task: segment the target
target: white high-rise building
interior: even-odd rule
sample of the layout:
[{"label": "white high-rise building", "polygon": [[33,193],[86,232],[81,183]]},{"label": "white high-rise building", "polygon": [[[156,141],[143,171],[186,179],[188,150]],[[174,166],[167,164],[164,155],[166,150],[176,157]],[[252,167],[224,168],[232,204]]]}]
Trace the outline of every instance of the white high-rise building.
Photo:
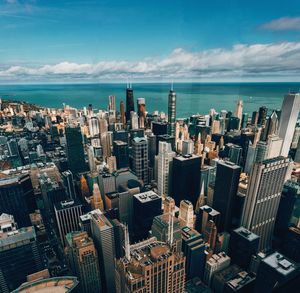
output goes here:
[{"label": "white high-rise building", "polygon": [[171,144],[161,141],[159,143],[159,152],[157,158],[157,175],[158,177],[157,182],[158,194],[164,198],[168,196],[169,192],[170,181],[171,177],[172,166],[173,156],[174,158],[176,154],[173,150],[172,152]]},{"label": "white high-rise building", "polygon": [[242,218],[241,223],[243,227],[260,236],[260,244],[259,249],[261,250],[268,249],[270,246],[278,208],[281,196],[282,189],[289,171],[290,163],[289,159],[282,156],[255,163],[251,171]]},{"label": "white high-rise building", "polygon": [[300,109],[300,95],[299,93],[295,94],[293,93],[289,93],[291,94],[285,95],[282,106],[281,110],[281,114],[279,128],[279,137],[283,139],[283,144],[281,150],[281,155],[285,157],[287,157],[289,152],[293,137],[294,132]]},{"label": "white high-rise building", "polygon": [[89,129],[90,137],[99,137],[99,121],[97,117],[91,117],[89,120]]}]

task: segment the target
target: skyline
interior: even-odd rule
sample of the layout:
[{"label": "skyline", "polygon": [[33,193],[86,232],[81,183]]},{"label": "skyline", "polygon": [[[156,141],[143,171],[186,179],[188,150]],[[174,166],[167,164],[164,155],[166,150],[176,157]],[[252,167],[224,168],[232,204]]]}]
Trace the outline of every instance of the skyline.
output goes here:
[{"label": "skyline", "polygon": [[300,22],[299,11],[300,5],[289,0],[283,7],[278,1],[272,4],[255,1],[248,3],[214,1],[206,3],[176,1],[171,3],[141,3],[134,1],[123,3],[119,1],[91,1],[87,2],[77,1],[68,2],[54,1],[26,1],[8,0],[0,2],[0,39],[5,40],[0,47],[0,83],[49,83],[66,82],[70,83],[95,82],[125,82],[128,77],[135,82],[154,81],[154,82],[183,81],[224,82],[257,81],[299,81],[300,67],[296,64],[300,56]]}]

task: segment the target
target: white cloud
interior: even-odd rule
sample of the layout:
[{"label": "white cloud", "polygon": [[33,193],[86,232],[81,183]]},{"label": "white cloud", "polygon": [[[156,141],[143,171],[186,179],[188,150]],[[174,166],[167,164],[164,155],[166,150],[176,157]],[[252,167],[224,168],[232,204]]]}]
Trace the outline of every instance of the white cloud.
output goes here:
[{"label": "white cloud", "polygon": [[261,28],[266,30],[275,31],[300,31],[300,17],[281,17],[283,18],[276,19],[262,25]]},{"label": "white cloud", "polygon": [[187,51],[181,48],[177,48],[164,58],[147,58],[136,61],[117,60],[101,61],[95,64],[89,63],[80,64],[66,61],[51,65],[49,64],[38,67],[34,66],[8,66],[2,65],[0,71],[0,82],[11,81],[20,82],[24,81],[53,80],[84,80],[115,80],[124,79],[128,76],[137,79],[149,80],[166,78],[183,79],[200,79],[245,78],[286,77],[297,77],[300,73],[300,42],[285,42],[281,43],[259,44],[248,45],[244,44],[239,44],[227,49],[219,48],[194,52]]}]

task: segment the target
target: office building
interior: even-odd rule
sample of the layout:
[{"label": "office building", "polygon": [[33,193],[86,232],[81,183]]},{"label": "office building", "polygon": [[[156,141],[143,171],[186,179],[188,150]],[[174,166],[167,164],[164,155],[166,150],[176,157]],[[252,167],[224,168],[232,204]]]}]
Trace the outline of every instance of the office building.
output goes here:
[{"label": "office building", "polygon": [[153,121],[151,125],[152,125],[152,130],[153,134],[157,136],[160,135],[167,135],[168,133],[168,124],[165,122]]},{"label": "office building", "polygon": [[115,255],[116,255],[115,248],[114,228],[112,222],[101,213],[93,213],[91,216],[91,227],[92,237],[94,241],[98,254],[100,270],[102,288],[102,292],[110,292],[114,293],[115,291],[114,269]]},{"label": "office building", "polygon": [[179,215],[178,218],[182,227],[188,226],[186,227],[193,228],[194,226],[194,212],[193,205],[190,201],[186,200],[182,200],[180,203]]},{"label": "office building", "polygon": [[133,90],[130,84],[129,87],[126,88],[126,121],[130,121],[131,114],[130,113],[135,111],[134,106],[134,101]]},{"label": "office building", "polygon": [[145,138],[134,138],[132,141],[132,169],[136,176],[146,184],[148,183],[148,146],[147,139]]},{"label": "office building", "polygon": [[162,214],[162,198],[158,195],[152,191],[149,191],[133,195],[133,206],[134,220],[135,236],[139,239],[147,238],[148,234],[151,229],[154,217]]},{"label": "office building", "polygon": [[113,143],[113,149],[114,155],[116,158],[117,168],[119,169],[124,168],[128,168],[129,166],[129,150],[128,145],[126,142],[119,140],[115,140]]},{"label": "office building", "polygon": [[251,261],[252,255],[254,255],[258,252],[259,242],[259,236],[251,232],[243,227],[240,227],[232,231],[230,239],[229,248],[229,256],[231,257],[232,263],[236,264],[242,268],[246,270],[248,269]]},{"label": "office building", "polygon": [[66,191],[67,194],[70,199],[75,199],[76,195],[74,181],[73,175],[71,171],[69,170],[62,172],[62,175],[63,181]]},{"label": "office building", "polygon": [[264,127],[266,123],[267,114],[268,110],[265,106],[261,106],[263,107],[260,107],[258,113],[258,117],[257,124],[262,127]]},{"label": "office building", "polygon": [[255,164],[251,172],[247,192],[241,223],[245,228],[260,236],[260,244],[259,249],[264,250],[270,248],[276,217],[282,190],[290,164],[289,159],[282,157],[276,157],[278,158],[269,159]]},{"label": "office building", "polygon": [[54,208],[55,215],[58,229],[61,241],[64,247],[66,244],[66,240],[65,235],[70,232],[80,230],[79,227],[80,217],[83,213],[82,206],[78,198],[74,200],[67,200],[56,204]]},{"label": "office building", "polygon": [[127,252],[124,257],[116,261],[116,293],[131,292],[173,292],[184,293],[185,274],[185,257],[178,253],[173,251],[168,245],[157,241],[154,237],[133,245],[126,245]]},{"label": "office building", "polygon": [[[157,240],[163,242],[170,243],[171,239],[169,238],[172,237],[172,242],[177,252],[180,253],[181,251],[182,244],[181,233],[181,229],[179,219],[173,216],[172,220],[171,217],[170,213],[164,213],[163,215],[159,215],[154,217],[153,219],[153,223],[151,228],[152,236],[156,237]],[[169,234],[172,233],[172,236]]]},{"label": "office building", "polygon": [[175,136],[175,131],[176,113],[176,93],[172,88],[169,93],[168,100],[168,121],[169,125],[168,134],[171,136]]},{"label": "office building", "polygon": [[157,158],[157,186],[158,194],[164,198],[170,195],[170,191],[172,183],[171,184],[172,176],[172,166],[173,158],[174,158],[176,154],[172,151],[171,146],[171,145],[165,142],[159,142],[159,152]]},{"label": "office building", "polygon": [[90,198],[91,206],[92,210],[99,209],[102,211],[104,211],[104,205],[101,194],[99,187],[97,183],[94,183],[93,186],[93,192],[91,197]]},{"label": "office building", "polygon": [[182,235],[182,251],[186,258],[186,272],[187,280],[191,279],[195,277],[199,277],[203,280],[205,265],[206,257],[205,248],[206,250],[206,245],[203,238],[200,233],[195,230],[188,227],[183,227],[181,231]]},{"label": "office building", "polygon": [[196,230],[200,232],[200,233],[204,233],[206,227],[208,222],[211,221],[213,221],[218,229],[220,225],[220,213],[216,210],[207,205],[202,205],[196,213],[196,222],[195,226]]},{"label": "office building", "polygon": [[281,151],[281,155],[285,157],[287,157],[289,153],[296,124],[298,117],[300,106],[300,95],[299,93],[295,94],[293,93],[289,93],[291,94],[285,95],[282,105],[281,110],[281,114],[278,132],[279,137],[283,139],[283,143]]},{"label": "office building", "polygon": [[86,293],[101,292],[101,283],[99,265],[98,259],[98,255],[96,250],[92,239],[88,236],[87,232],[71,232],[66,235],[67,245],[65,253],[67,257],[69,266],[73,274],[77,276],[79,281],[80,285],[81,292]]},{"label": "office building", "polygon": [[268,256],[263,259],[260,264],[258,269],[255,288],[255,292],[261,293],[264,292],[272,292],[276,287],[276,292],[294,292],[295,288],[299,288],[300,282],[300,274],[297,263],[287,258],[283,255],[277,252],[274,252]]},{"label": "office building", "polygon": [[206,261],[204,275],[204,282],[208,285],[210,286],[211,284],[212,278],[214,274],[228,267],[229,267],[231,258],[224,253],[225,252],[221,252],[218,254],[214,254]]},{"label": "office building", "polygon": [[190,201],[195,208],[198,197],[200,193],[200,175],[201,161],[201,157],[194,155],[190,155],[188,156],[178,156],[173,158],[172,175],[172,187],[171,194],[174,199],[177,206],[180,206],[180,201],[185,199]]},{"label": "office building", "polygon": [[122,124],[123,128],[125,127],[126,121],[125,110],[124,103],[122,100],[120,103],[120,114],[121,118],[120,116],[120,121]]},{"label": "office building", "polygon": [[86,171],[87,167],[85,161],[84,151],[82,138],[82,134],[79,126],[76,126],[68,125],[65,129],[67,152],[68,164],[69,168],[73,174],[75,174]]},{"label": "office building", "polygon": [[241,167],[231,162],[223,161],[219,161],[217,165],[217,169],[216,176],[212,207],[216,210],[220,212],[221,216],[220,223],[220,232],[226,231],[230,232],[232,227],[233,209],[234,203],[236,199],[241,170]]},{"label": "office building", "polygon": [[31,225],[29,214],[34,211],[34,195],[32,183],[29,175],[25,174],[19,174],[14,175],[9,175],[8,177],[0,178],[0,211],[4,213],[10,214],[14,216],[14,218],[20,227],[26,227]]},{"label": "office building", "polygon": [[30,226],[17,229],[17,225],[12,215],[2,214],[0,217],[0,293],[8,293],[15,289],[26,281],[27,275],[34,273],[42,269],[42,264],[40,252],[38,246],[36,235],[34,227]]}]

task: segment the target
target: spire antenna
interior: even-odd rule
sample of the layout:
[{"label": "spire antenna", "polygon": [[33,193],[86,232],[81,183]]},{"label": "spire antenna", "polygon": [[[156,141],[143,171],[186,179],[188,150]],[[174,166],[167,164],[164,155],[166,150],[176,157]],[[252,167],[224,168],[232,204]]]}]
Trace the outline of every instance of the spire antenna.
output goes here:
[{"label": "spire antenna", "polygon": [[171,85],[171,91],[173,91],[173,80],[172,78]]}]

